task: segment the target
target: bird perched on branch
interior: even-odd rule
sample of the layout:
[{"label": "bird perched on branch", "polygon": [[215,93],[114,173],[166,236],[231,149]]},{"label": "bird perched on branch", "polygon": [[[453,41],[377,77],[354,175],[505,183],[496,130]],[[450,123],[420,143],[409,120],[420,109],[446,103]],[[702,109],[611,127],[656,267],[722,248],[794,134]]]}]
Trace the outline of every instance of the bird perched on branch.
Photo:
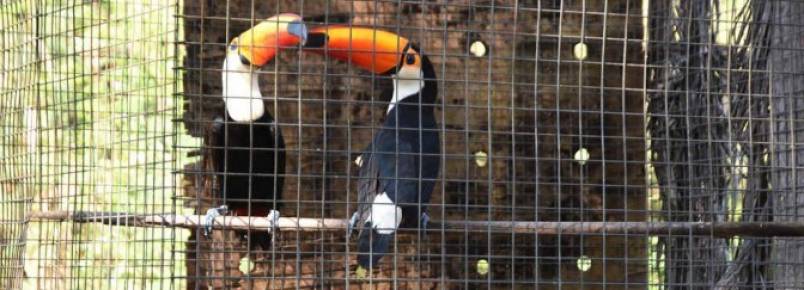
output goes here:
[{"label": "bird perched on branch", "polygon": [[[279,50],[286,47],[293,47],[305,43],[307,36],[307,28],[298,15],[285,13],[267,19],[232,40],[226,49],[226,57],[223,63],[222,74],[222,92],[225,105],[225,116],[216,118],[213,124],[212,149],[216,172],[220,178],[218,192],[224,201],[224,205],[209,210],[205,219],[205,233],[209,235],[214,217],[229,213],[242,216],[266,216],[275,221],[279,218],[278,207],[282,194],[285,163],[284,141],[281,132],[270,113],[266,110],[258,82],[258,70],[273,59]],[[240,233],[244,239],[250,239],[251,250],[259,244],[266,251],[271,243],[271,235],[266,231],[252,232],[247,231]]]},{"label": "bird perched on branch", "polygon": [[361,157],[358,186],[358,207],[350,221],[350,230],[357,226],[362,225],[358,239],[358,260],[357,277],[363,277],[388,252],[397,230],[401,227],[426,227],[429,218],[426,213],[426,206],[429,202],[440,167],[440,144],[434,112],[434,105],[437,98],[436,75],[432,64],[419,48],[407,39],[390,32],[370,28],[333,25],[311,28],[308,43],[304,49],[326,54],[336,59],[346,61],[377,74],[391,77],[394,88],[383,93],[390,101],[384,122],[375,134],[371,143]]}]

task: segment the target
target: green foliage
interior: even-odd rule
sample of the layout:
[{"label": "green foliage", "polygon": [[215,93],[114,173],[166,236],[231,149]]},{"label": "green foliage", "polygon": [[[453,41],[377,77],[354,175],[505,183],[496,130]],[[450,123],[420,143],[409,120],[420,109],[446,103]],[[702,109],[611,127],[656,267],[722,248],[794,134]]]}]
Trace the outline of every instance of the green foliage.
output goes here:
[{"label": "green foliage", "polygon": [[[32,202],[18,202],[15,206],[27,205],[26,211],[113,211],[133,213],[169,213],[179,211],[173,198],[178,189],[178,177],[171,170],[188,161],[175,149],[179,140],[185,144],[197,144],[197,140],[179,134],[185,131],[171,120],[176,117],[180,103],[175,93],[181,86],[173,71],[179,58],[174,44],[180,28],[174,14],[179,4],[175,1],[54,1],[13,1],[0,5],[2,19],[13,19],[21,25],[14,26],[22,37],[10,38],[10,34],[4,34],[3,50],[11,49],[20,55],[15,60],[23,71],[14,76],[33,78],[33,87],[15,89],[31,92],[12,101],[2,101],[4,108],[15,112],[0,118],[4,136],[17,136],[5,138],[2,147],[3,153],[14,153],[29,162],[10,162],[11,158],[2,158],[3,170],[28,164],[25,170],[35,173],[27,184],[35,184],[16,191]],[[25,276],[24,289],[162,289],[183,288],[183,279],[173,279],[184,274],[183,251],[188,231],[168,228],[142,228],[61,222],[36,222],[28,225],[24,264]],[[35,117],[35,149],[25,151],[26,141],[22,123],[27,112]],[[5,216],[14,204],[8,201],[17,197],[2,196],[0,207]],[[5,92],[16,79],[6,79],[0,87]],[[26,40],[30,43],[12,47],[21,40]],[[15,23],[3,23],[4,28]]]}]

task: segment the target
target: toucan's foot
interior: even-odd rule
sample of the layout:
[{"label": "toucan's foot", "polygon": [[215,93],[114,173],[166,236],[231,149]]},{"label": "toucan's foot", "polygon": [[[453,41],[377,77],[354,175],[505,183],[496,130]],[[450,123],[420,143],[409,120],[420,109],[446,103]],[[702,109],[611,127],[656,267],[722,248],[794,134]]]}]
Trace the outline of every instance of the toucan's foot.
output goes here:
[{"label": "toucan's foot", "polygon": [[267,216],[267,218],[269,221],[271,229],[270,239],[270,246],[269,245],[269,244],[263,244],[263,250],[267,251],[271,245],[272,246],[275,245],[276,234],[277,232],[277,227],[280,216],[280,212],[276,210],[272,209]]},{"label": "toucan's foot", "polygon": [[223,206],[208,209],[203,219],[202,224],[204,230],[204,234],[207,238],[210,235],[215,218],[220,217],[218,216],[226,215],[228,211],[228,207],[225,205],[221,205]]},{"label": "toucan's foot", "polygon": [[267,217],[271,225],[272,231],[272,233],[275,229],[278,223],[280,216],[280,215],[279,211],[271,209],[268,214]]},{"label": "toucan's foot", "polygon": [[225,120],[221,117],[219,116],[215,118],[214,117],[212,127],[215,133],[216,132],[221,132],[225,123]]},{"label": "toucan's foot", "polygon": [[359,216],[357,212],[355,212],[350,219],[348,223],[347,230],[347,236],[350,236],[352,233],[358,220]]},{"label": "toucan's foot", "polygon": [[425,212],[424,212],[421,214],[420,227],[425,234],[428,228],[428,226],[430,219],[429,215]]}]

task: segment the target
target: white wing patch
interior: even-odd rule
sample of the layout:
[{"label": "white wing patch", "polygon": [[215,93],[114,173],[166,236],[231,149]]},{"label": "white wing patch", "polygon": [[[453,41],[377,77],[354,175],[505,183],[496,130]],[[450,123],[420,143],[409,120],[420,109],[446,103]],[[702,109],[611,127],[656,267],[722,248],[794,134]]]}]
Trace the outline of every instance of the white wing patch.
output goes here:
[{"label": "white wing patch", "polygon": [[259,88],[258,80],[258,76],[255,69],[243,64],[240,60],[237,52],[229,51],[223,65],[222,76],[222,80],[223,96],[227,111],[232,119],[238,122],[250,122],[259,119],[264,113],[264,106]]},{"label": "white wing patch", "polygon": [[376,196],[371,206],[371,211],[368,220],[372,223],[372,227],[376,229],[379,234],[393,234],[400,224],[402,219],[402,212],[401,208],[395,205],[390,199],[384,191],[382,194]]}]

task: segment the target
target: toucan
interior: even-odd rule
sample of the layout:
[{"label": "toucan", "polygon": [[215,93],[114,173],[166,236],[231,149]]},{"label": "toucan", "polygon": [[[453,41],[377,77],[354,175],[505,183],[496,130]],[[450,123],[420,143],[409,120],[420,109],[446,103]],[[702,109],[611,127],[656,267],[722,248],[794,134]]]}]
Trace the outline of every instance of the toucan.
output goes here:
[{"label": "toucan", "polygon": [[[284,13],[267,19],[241,34],[230,42],[226,48],[226,55],[222,69],[222,95],[225,105],[225,115],[214,119],[212,127],[211,150],[219,180],[216,190],[223,200],[224,205],[208,210],[204,222],[205,235],[209,234],[215,217],[225,214],[244,216],[266,216],[275,223],[279,216],[278,208],[282,193],[285,162],[284,141],[281,133],[270,113],[266,110],[258,82],[258,70],[273,59],[280,49],[304,44],[307,37],[307,28],[298,14]],[[250,250],[254,250],[258,244],[265,252],[271,244],[271,234],[265,231],[253,232],[241,231],[240,236],[249,242]]]},{"label": "toucan", "polygon": [[398,228],[426,227],[429,219],[426,210],[440,170],[440,142],[434,110],[437,97],[437,81],[433,65],[417,46],[405,38],[391,32],[365,27],[332,25],[312,28],[309,33],[310,41],[303,49],[318,52],[339,60],[346,61],[378,75],[390,76],[394,90],[386,90],[382,96],[390,100],[383,123],[375,133],[372,140],[360,157],[357,210],[350,219],[348,232],[361,225],[358,237],[358,266],[355,272],[361,279],[387,253]]}]

